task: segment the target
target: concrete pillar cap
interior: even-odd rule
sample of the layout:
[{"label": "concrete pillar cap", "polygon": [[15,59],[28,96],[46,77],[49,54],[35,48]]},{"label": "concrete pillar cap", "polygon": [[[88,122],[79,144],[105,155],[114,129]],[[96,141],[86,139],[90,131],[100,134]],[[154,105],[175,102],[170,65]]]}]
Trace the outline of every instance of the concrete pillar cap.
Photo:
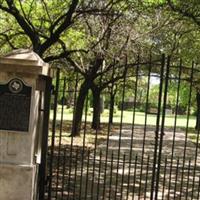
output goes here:
[{"label": "concrete pillar cap", "polygon": [[11,68],[15,67],[16,70],[20,71],[19,66],[23,71],[23,72],[36,74],[40,74],[47,75],[47,74],[49,70],[49,64],[44,62],[40,56],[32,50],[28,49],[16,49],[18,50],[14,50],[11,52],[2,57],[0,57],[0,70],[3,69],[1,70],[5,69],[5,66],[8,67],[7,70],[9,70],[9,67]]}]

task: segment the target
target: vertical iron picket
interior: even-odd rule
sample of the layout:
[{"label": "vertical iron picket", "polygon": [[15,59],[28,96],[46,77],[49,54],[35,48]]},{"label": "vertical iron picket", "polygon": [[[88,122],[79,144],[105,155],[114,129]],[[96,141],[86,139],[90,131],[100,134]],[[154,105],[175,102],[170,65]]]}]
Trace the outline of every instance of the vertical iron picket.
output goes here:
[{"label": "vertical iron picket", "polygon": [[170,57],[168,57],[167,62],[167,67],[166,71],[165,84],[163,100],[162,117],[160,133],[159,149],[158,156],[158,160],[157,165],[158,167],[156,176],[155,191],[155,199],[157,200],[158,196],[159,188],[160,174],[160,170],[162,155],[163,139],[165,132],[164,134],[165,125],[165,121],[166,107],[167,99],[168,87],[169,77],[170,61]]},{"label": "vertical iron picket", "polygon": [[122,171],[122,176],[121,187],[120,196],[120,200],[122,200],[123,196],[123,192],[124,182],[124,176],[126,161],[126,154],[124,154],[123,157],[123,161],[122,166],[123,164]]},{"label": "vertical iron picket", "polygon": [[164,168],[163,173],[164,173],[163,178],[163,182],[162,195],[162,200],[164,199],[165,190],[166,182],[166,175],[167,171],[166,173],[167,169],[167,160],[168,162],[167,158],[166,156],[164,164]]},{"label": "vertical iron picket", "polygon": [[187,178],[186,189],[186,199],[188,199],[189,187],[190,177],[191,163],[191,159],[189,159],[188,166]]},{"label": "vertical iron picket", "polygon": [[159,94],[158,99],[158,105],[157,118],[156,122],[155,139],[154,149],[153,164],[152,180],[151,183],[151,194],[150,199],[153,200],[154,200],[155,184],[155,180],[157,169],[157,161],[158,141],[159,137],[160,121],[160,115],[162,103],[162,99],[163,83],[163,79],[165,64],[165,55],[162,55],[161,65],[160,78]]},{"label": "vertical iron picket", "polygon": [[[122,99],[122,105],[121,109],[120,124],[119,137],[119,141],[117,153],[117,168],[116,175],[115,190],[115,197],[114,197],[116,200],[117,196],[118,187],[119,171],[120,155],[121,148],[121,144],[122,140],[121,142],[123,123],[124,107],[125,92],[126,84],[126,76],[125,74],[123,81]],[[127,70],[127,66],[126,65],[124,70]]]},{"label": "vertical iron picket", "polygon": [[88,183],[89,173],[90,159],[90,151],[88,151],[87,160],[87,166],[86,179],[85,192],[85,194],[84,199],[87,200],[88,188]]},{"label": "vertical iron picket", "polygon": [[175,178],[175,183],[174,192],[173,199],[175,200],[176,199],[177,185],[178,180],[179,168],[180,159],[178,157],[176,168],[175,175],[176,173]]},{"label": "vertical iron picket", "polygon": [[145,185],[144,192],[144,199],[146,200],[147,196],[148,180],[149,172],[150,159],[149,155],[147,159],[146,173]]},{"label": "vertical iron picket", "polygon": [[111,199],[112,187],[112,177],[113,167],[113,163],[114,155],[112,150],[111,160],[111,164],[110,173],[110,177],[109,190],[109,195],[108,199],[110,200]]},{"label": "vertical iron picket", "polygon": [[134,165],[134,173],[133,177],[134,175],[133,183],[132,196],[132,200],[136,199],[135,198],[135,194],[136,188],[135,189],[136,185],[137,173],[138,157],[136,154]]},{"label": "vertical iron picket", "polygon": [[136,69],[134,70],[135,74],[135,80],[136,78],[134,86],[135,87],[134,92],[134,100],[132,119],[131,132],[131,136],[130,141],[131,139],[130,147],[129,160],[128,173],[127,194],[126,193],[127,197],[126,200],[128,200],[130,187],[131,170],[132,159],[133,155],[133,141],[135,126],[136,105],[137,95],[138,86],[139,70],[139,55],[137,60],[138,64],[136,65]]},{"label": "vertical iron picket", "polygon": [[190,80],[189,95],[188,107],[187,112],[187,119],[186,126],[185,137],[183,154],[182,167],[181,182],[180,190],[180,194],[179,198],[180,200],[182,196],[183,182],[185,168],[186,156],[187,147],[188,137],[189,122],[190,114],[191,104],[192,88],[193,81],[194,69],[194,63],[193,61],[190,75]]},{"label": "vertical iron picket", "polygon": [[[177,66],[175,61],[163,55],[160,61],[153,61],[152,54],[148,62],[143,62],[142,58],[138,57],[136,63],[132,66],[125,65],[126,75],[122,77],[120,81],[115,83],[113,82],[118,71],[112,65],[110,74],[111,78],[109,87],[102,92],[105,98],[105,111],[101,116],[101,128],[93,130],[89,127],[92,122],[92,108],[89,103],[93,100],[90,92],[87,94],[83,112],[84,116],[83,122],[81,128],[80,136],[76,137],[71,137],[71,128],[74,122],[75,103],[77,102],[77,94],[84,79],[84,77],[76,72],[70,72],[70,78],[62,74],[62,80],[60,77],[60,69],[57,69],[54,93],[55,94],[53,111],[51,112],[52,133],[49,137],[48,166],[48,180],[46,189],[47,199],[63,200],[88,199],[92,200],[99,199],[103,200],[108,199],[112,200],[119,199],[123,199],[127,200],[132,199],[148,199],[152,200],[165,199],[169,200],[174,199],[191,198],[195,200],[199,198],[198,180],[197,177],[200,173],[199,168],[199,130],[194,130],[195,117],[191,117],[191,111],[196,111],[196,105],[194,105],[194,96],[193,91],[196,83],[193,75],[197,72],[193,63],[192,67],[185,67],[181,60]],[[119,87],[115,102],[119,109],[112,117],[111,111],[113,113],[109,100],[108,94],[110,94],[110,102],[116,86]],[[185,106],[182,113],[181,107],[182,89],[184,86],[187,93],[187,98],[185,98],[189,105]],[[95,80],[95,84],[105,81],[103,76]],[[72,93],[68,94],[67,84],[71,84]],[[63,98],[69,98],[69,102],[65,104]],[[173,102],[171,103],[171,92],[173,92]]]},{"label": "vertical iron picket", "polygon": [[177,123],[178,107],[179,102],[180,88],[181,82],[182,66],[182,60],[180,60],[180,64],[178,68],[179,68],[178,76],[178,80],[177,93],[176,101],[175,116],[174,122],[173,135],[171,151],[172,152],[170,160],[169,177],[168,191],[168,195],[167,199],[170,200],[170,196],[171,184],[172,175],[174,159],[175,142],[176,138]]},{"label": "vertical iron picket", "polygon": [[200,197],[200,177],[199,175],[199,179],[198,188],[197,199],[199,199]]},{"label": "vertical iron picket", "polygon": [[88,94],[87,94],[85,106],[85,114],[84,125],[83,140],[82,148],[81,159],[81,171],[80,184],[79,199],[83,198],[82,197],[83,179],[84,161],[84,157],[87,151],[85,143],[86,143],[86,134],[87,124],[87,120],[88,104]]},{"label": "vertical iron picket", "polygon": [[60,70],[58,67],[56,75],[56,86],[54,92],[54,102],[53,115],[52,128],[51,145],[50,156],[49,163],[49,178],[48,195],[48,200],[51,200],[52,190],[52,181],[53,171],[54,155],[55,141],[56,131],[56,127],[57,111],[58,94],[59,92],[60,76]]},{"label": "vertical iron picket", "polygon": [[145,112],[145,116],[144,129],[142,143],[142,150],[141,161],[140,174],[139,189],[139,193],[138,195],[140,200],[141,190],[142,178],[143,174],[141,173],[143,173],[143,169],[145,149],[146,138],[147,126],[147,121],[148,117],[147,112],[148,114],[149,99],[150,87],[151,71],[152,66],[151,63],[151,55],[150,58],[150,63],[148,71],[147,89],[146,95]]},{"label": "vertical iron picket", "polygon": [[59,179],[60,173],[60,168],[61,154],[61,150],[62,138],[63,124],[64,108],[64,101],[66,86],[66,76],[64,79],[63,87],[61,93],[62,91],[62,97],[61,112],[60,126],[59,133],[59,137],[58,152],[57,165],[56,169],[57,167],[56,187],[56,192],[55,190],[56,195],[55,197],[57,200],[58,191],[59,181],[60,183]]},{"label": "vertical iron picket", "polygon": [[[65,172],[67,173],[68,173],[67,186],[68,186],[67,189],[68,193],[67,195],[67,199],[69,199],[69,193],[71,178],[72,169],[72,165],[73,153],[74,147],[73,149],[74,137],[71,135],[70,147],[69,152],[70,150],[69,162],[68,160],[69,164],[69,168],[68,172],[67,172],[66,172],[65,167],[66,169],[66,161],[67,149],[65,148],[64,152],[64,156],[63,177],[62,187],[64,187],[65,181],[65,177],[64,179]],[[79,75],[76,71],[75,74],[75,86],[73,102],[75,106],[77,98],[78,85],[79,79]],[[72,127],[74,126],[74,116],[76,107],[74,106],[73,112]],[[77,153],[78,153],[78,148],[76,152]],[[63,197],[63,192],[62,194],[62,199]],[[78,154],[76,154],[77,155],[78,157]],[[78,164],[77,165],[78,167]]]},{"label": "vertical iron picket", "polygon": [[[102,197],[103,199],[101,200],[104,200],[106,195],[106,182],[107,176],[108,162],[108,158],[109,154],[108,156],[109,148],[110,137],[111,127],[111,123],[108,123],[107,134],[106,141],[106,145],[105,160],[104,175],[103,188]],[[114,64],[112,67],[112,75],[111,80],[114,80],[115,71]],[[113,94],[114,84],[112,81],[111,91],[111,95]],[[111,104],[109,110],[109,114],[110,116],[111,108]],[[110,119],[109,120],[110,122]]]}]

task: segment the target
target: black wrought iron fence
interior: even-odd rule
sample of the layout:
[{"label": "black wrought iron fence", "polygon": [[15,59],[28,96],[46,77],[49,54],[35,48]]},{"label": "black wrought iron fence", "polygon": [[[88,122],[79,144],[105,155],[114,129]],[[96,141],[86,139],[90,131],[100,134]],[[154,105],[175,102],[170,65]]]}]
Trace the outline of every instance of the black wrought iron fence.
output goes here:
[{"label": "black wrought iron fence", "polygon": [[91,128],[94,112],[92,107],[95,98],[90,91],[84,100],[81,128],[76,137],[71,137],[74,124],[76,104],[83,79],[76,72],[69,77],[58,70],[55,80],[54,95],[50,113],[51,129],[49,134],[48,169],[46,192],[46,199],[65,199],[74,200],[89,199],[93,200],[108,199],[132,200],[137,199],[200,199],[200,167],[199,144],[199,112],[198,97],[199,91],[198,86],[199,72],[197,66],[193,63],[191,67],[185,67],[181,60],[178,64],[163,56],[160,61],[136,65],[128,68],[125,76],[116,82],[112,82],[101,94],[102,100],[100,104],[103,108],[100,114],[100,127],[95,129]]}]

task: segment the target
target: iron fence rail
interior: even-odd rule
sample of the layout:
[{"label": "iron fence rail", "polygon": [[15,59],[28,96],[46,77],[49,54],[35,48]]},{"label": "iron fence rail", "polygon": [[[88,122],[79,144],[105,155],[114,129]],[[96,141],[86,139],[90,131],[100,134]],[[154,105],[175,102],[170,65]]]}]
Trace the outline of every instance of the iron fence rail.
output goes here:
[{"label": "iron fence rail", "polygon": [[[115,118],[112,124],[109,120],[109,113],[112,109],[108,107],[108,111],[102,114],[103,123],[101,125],[101,129],[91,130],[91,114],[91,94],[88,92],[85,102],[80,135],[77,137],[70,137],[74,118],[74,111],[82,80],[77,72],[74,72],[72,79],[66,76],[61,78],[61,73],[58,69],[55,81],[55,86],[53,106],[53,110],[51,110],[51,130],[49,134],[48,169],[48,180],[46,188],[46,199],[89,200],[103,199],[120,200],[149,199],[153,200],[162,199],[199,199],[200,187],[200,167],[199,146],[199,130],[195,130],[194,125],[195,118],[192,115],[191,109],[196,107],[194,100],[196,89],[195,84],[198,71],[193,63],[191,68],[187,67],[187,71],[181,60],[175,69],[175,63],[171,63],[170,58],[163,55],[159,64],[154,65],[150,58],[149,66],[137,64],[134,68],[128,69],[126,74],[122,79],[120,88],[117,92],[121,102],[120,110],[115,114]],[[178,110],[180,105],[181,96],[184,89],[187,90],[186,100],[187,104],[185,118],[179,114]],[[174,113],[169,115],[167,111],[172,88],[174,93]],[[108,90],[103,93],[106,99],[109,99],[114,92],[114,88],[116,83],[112,83]],[[124,103],[129,96],[131,96],[133,105],[131,111],[125,110]],[[152,120],[152,115],[147,111],[152,102],[156,105],[155,121]],[[140,110],[138,102],[143,93],[143,112],[139,112]],[[152,97],[152,88],[156,85],[158,88],[156,92]],[[71,102],[68,104],[63,100],[69,98]],[[170,126],[166,121],[170,120]],[[193,121],[191,126],[191,118]]]}]

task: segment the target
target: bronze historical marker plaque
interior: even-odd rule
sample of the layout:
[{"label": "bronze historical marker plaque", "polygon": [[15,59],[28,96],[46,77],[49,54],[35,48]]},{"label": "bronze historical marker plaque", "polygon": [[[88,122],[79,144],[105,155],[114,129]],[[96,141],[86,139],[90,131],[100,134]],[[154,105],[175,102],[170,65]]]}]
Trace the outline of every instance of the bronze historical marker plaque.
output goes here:
[{"label": "bronze historical marker plaque", "polygon": [[11,80],[6,84],[1,84],[0,87],[0,130],[28,132],[29,128],[30,109],[31,103],[31,94],[32,88],[28,86],[25,85],[22,80],[16,78]]}]

